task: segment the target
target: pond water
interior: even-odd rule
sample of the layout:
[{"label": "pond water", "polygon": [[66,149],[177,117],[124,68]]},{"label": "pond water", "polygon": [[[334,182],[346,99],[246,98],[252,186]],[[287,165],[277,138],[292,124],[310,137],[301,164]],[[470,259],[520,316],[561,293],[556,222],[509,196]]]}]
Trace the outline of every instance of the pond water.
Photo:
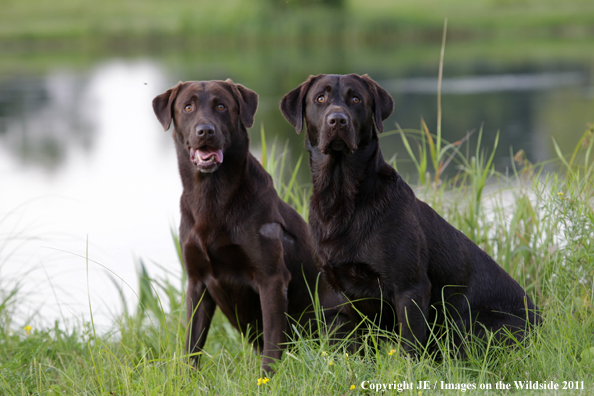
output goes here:
[{"label": "pond water", "polygon": [[[230,78],[260,93],[260,104],[252,134],[252,151],[259,153],[261,124],[269,140],[290,141],[290,160],[295,161],[303,151],[303,135],[298,136],[277,109],[281,96],[313,73],[368,73],[393,95],[396,111],[384,124],[387,131],[396,127],[419,129],[422,116],[433,133],[436,123],[437,58],[431,63],[396,65],[379,50],[367,64],[355,54],[283,53],[279,52],[219,54],[206,57],[173,55],[138,58],[102,59],[85,67],[54,66],[37,73],[12,71],[0,77],[0,291],[18,283],[22,302],[17,317],[25,325],[34,318],[47,324],[57,319],[72,323],[89,318],[90,305],[97,325],[107,329],[122,306],[115,284],[122,289],[130,307],[136,306],[138,261],[143,260],[152,276],[178,278],[181,270],[171,235],[179,221],[178,201],[181,189],[170,132],[164,133],[152,112],[151,100],[181,80]],[[454,141],[483,126],[483,147],[491,148],[498,130],[500,135],[495,164],[502,172],[511,162],[510,148],[524,150],[532,163],[554,157],[550,138],[554,136],[566,152],[574,147],[589,121],[594,121],[594,94],[591,63],[556,61],[546,63],[528,62],[492,65],[476,60],[446,64],[442,89],[444,139]],[[415,181],[414,171],[397,135],[380,140],[385,158],[397,153],[398,169]],[[309,169],[303,168],[299,178],[306,184]]]}]

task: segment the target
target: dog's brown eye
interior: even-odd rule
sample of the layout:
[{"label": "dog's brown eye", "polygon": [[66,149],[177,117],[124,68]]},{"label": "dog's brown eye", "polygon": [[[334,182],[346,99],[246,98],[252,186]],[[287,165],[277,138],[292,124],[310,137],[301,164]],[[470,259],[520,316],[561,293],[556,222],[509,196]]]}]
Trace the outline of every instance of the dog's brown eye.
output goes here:
[{"label": "dog's brown eye", "polygon": [[359,98],[355,96],[352,98],[352,102],[355,104],[361,103],[360,102],[360,98]]},{"label": "dog's brown eye", "polygon": [[191,104],[187,104],[184,108],[185,111],[187,112],[191,112],[193,109],[193,105]]},{"label": "dog's brown eye", "polygon": [[322,103],[326,102],[325,101],[325,96],[323,95],[321,95],[317,97],[317,102]]},{"label": "dog's brown eye", "polygon": [[218,111],[222,111],[225,110],[226,107],[222,104],[218,104],[216,108],[217,108]]}]

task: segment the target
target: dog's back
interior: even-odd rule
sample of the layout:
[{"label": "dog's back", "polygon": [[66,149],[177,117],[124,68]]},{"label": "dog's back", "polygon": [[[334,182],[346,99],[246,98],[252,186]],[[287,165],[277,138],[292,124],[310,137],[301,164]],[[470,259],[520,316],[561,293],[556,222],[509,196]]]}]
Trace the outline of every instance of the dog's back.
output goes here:
[{"label": "dog's back", "polygon": [[[417,199],[416,203],[419,207],[418,213],[427,244],[428,258],[428,275],[432,285],[431,305],[437,308],[429,314],[429,322],[439,316],[438,324],[444,321],[441,305],[443,302],[450,317],[464,332],[472,331],[475,336],[482,337],[486,328],[495,333],[505,327],[521,339],[527,326],[540,324],[540,316],[535,305],[520,285],[496,262],[465,235],[447,222],[427,204]],[[497,333],[497,337],[503,337],[504,333]]]}]

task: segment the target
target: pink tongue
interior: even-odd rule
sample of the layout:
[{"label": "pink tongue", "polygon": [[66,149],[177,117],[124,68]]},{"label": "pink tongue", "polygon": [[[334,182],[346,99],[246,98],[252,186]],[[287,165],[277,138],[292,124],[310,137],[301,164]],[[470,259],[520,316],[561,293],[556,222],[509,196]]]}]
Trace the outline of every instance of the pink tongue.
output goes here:
[{"label": "pink tongue", "polygon": [[203,148],[205,149],[198,149],[197,151],[199,156],[203,161],[208,159],[214,155],[216,157],[215,160],[216,162],[221,163],[223,162],[223,154],[221,149],[216,150],[212,150],[208,148]]}]

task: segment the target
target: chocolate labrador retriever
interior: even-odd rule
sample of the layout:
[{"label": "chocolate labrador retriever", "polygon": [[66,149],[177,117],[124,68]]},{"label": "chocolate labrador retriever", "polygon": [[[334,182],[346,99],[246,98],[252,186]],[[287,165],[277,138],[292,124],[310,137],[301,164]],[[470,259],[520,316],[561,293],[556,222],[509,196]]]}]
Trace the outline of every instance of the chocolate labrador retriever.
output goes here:
[{"label": "chocolate labrador retriever", "polygon": [[[262,370],[272,372],[270,364],[281,358],[286,331],[290,330],[286,314],[304,324],[314,317],[310,293],[315,291],[318,272],[312,260],[307,225],[299,215],[278,197],[271,178],[249,151],[248,128],[252,126],[258,103],[258,94],[240,85],[227,80],[182,82],[153,99],[153,109],[164,129],[168,130],[173,120],[175,129],[173,133],[182,183],[180,238],[184,264],[188,277],[187,297],[188,333],[186,347],[191,354],[203,348],[215,309],[219,307],[230,323],[243,333],[250,329],[250,340],[263,355]],[[337,307],[342,301],[341,296],[320,282],[318,288],[321,304],[326,307]],[[335,309],[326,313],[335,318],[341,310]]]},{"label": "chocolate labrador retriever", "polygon": [[[394,169],[385,162],[379,147],[377,131],[383,132],[383,121],[392,113],[394,102],[388,93],[366,75],[314,75],[298,87],[285,95],[280,105],[284,117],[300,132],[305,122],[307,148],[309,152],[313,184],[309,218],[312,233],[314,258],[322,269],[333,288],[343,292],[360,312],[373,319],[383,328],[399,331],[403,339],[405,351],[411,351],[413,347],[427,345],[428,323],[444,325],[444,309],[455,322],[462,335],[470,332],[484,338],[486,328],[504,339],[505,328],[521,339],[529,324],[537,324],[540,320],[536,307],[519,284],[515,281],[490,257],[467,237],[448,223],[429,206],[416,198],[413,191]],[[459,345],[465,335],[454,342]],[[350,317],[355,317],[351,306]]]}]

